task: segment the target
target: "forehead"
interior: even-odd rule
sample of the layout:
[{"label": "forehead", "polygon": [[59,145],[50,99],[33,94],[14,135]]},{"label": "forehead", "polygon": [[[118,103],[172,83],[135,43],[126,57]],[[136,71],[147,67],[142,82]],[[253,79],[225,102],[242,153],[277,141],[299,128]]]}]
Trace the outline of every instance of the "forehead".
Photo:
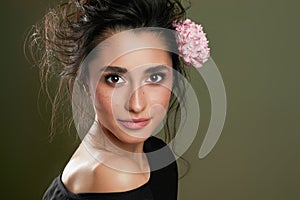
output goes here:
[{"label": "forehead", "polygon": [[143,31],[139,32],[128,31],[124,31],[116,34],[104,41],[99,44],[93,53],[93,57],[89,63],[90,69],[99,69],[103,68],[107,66],[118,66],[126,68],[130,70],[140,66],[150,66],[160,64],[158,65],[172,66],[172,62],[171,57],[164,39],[160,34],[156,33]]}]

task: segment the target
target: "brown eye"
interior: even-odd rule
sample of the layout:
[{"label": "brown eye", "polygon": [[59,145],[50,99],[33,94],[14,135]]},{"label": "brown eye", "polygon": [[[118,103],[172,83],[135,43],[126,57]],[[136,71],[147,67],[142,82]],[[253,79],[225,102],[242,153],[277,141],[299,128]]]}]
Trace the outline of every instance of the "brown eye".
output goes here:
[{"label": "brown eye", "polygon": [[164,78],[165,75],[163,74],[152,74],[147,80],[147,82],[153,83],[157,83],[161,82]]},{"label": "brown eye", "polygon": [[126,82],[118,75],[113,75],[115,74],[111,75],[107,75],[105,78],[106,81],[111,84],[118,84]]}]

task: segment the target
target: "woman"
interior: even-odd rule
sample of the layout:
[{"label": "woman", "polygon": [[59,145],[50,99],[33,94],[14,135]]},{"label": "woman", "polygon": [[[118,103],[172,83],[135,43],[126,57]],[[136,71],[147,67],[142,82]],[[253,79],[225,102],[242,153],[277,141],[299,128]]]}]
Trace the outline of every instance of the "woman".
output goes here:
[{"label": "woman", "polygon": [[[39,54],[33,54],[36,60],[36,55],[40,56],[39,64],[42,71],[42,80],[47,81],[51,73],[58,74],[62,79],[57,92],[61,92],[64,84],[67,86],[72,102],[74,122],[82,142],[60,175],[55,178],[44,195],[43,200],[58,199],[177,199],[177,191],[178,175],[176,162],[173,153],[163,141],[152,136],[158,132],[160,127],[164,126],[167,139],[172,139],[177,127],[176,116],[179,112],[179,103],[183,101],[185,71],[177,53],[184,53],[180,45],[180,38],[176,39],[175,28],[178,32],[186,25],[178,23],[185,16],[185,10],[179,0],[72,0],[48,12],[41,26],[37,26],[31,38],[32,50],[38,50]],[[204,38],[205,55],[201,54],[203,59],[198,59],[198,65],[202,64],[209,55],[206,38]],[[185,63],[197,63],[183,56]],[[56,99],[53,103],[55,111]]]}]

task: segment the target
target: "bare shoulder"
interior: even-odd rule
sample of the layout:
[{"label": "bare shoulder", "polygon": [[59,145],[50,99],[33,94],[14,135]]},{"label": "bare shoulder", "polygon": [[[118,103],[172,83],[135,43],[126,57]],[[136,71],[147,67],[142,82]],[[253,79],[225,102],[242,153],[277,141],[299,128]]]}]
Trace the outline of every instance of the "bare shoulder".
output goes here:
[{"label": "bare shoulder", "polygon": [[94,176],[93,177],[92,191],[93,190],[101,192],[119,192],[131,190],[139,187],[143,185],[147,182],[149,178],[147,174],[141,173],[139,167],[134,162],[129,159],[116,156],[114,159],[107,163],[98,165],[93,171]]},{"label": "bare shoulder", "polygon": [[139,187],[145,184],[149,179],[149,175],[145,173],[141,173],[141,171],[137,164],[130,159],[115,155],[111,155],[108,160],[107,158],[103,164],[93,159],[89,159],[81,157],[81,156],[71,159],[67,165],[63,173],[62,180],[65,185],[71,192],[75,193],[93,192],[97,193],[112,192],[119,192],[128,191]]}]

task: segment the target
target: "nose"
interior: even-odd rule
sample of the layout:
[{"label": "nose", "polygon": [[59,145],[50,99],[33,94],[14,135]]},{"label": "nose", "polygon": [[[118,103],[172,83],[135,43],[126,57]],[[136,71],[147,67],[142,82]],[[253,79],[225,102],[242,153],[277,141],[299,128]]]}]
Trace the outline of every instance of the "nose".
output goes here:
[{"label": "nose", "polygon": [[130,112],[134,113],[138,113],[143,112],[146,106],[146,100],[145,93],[143,89],[143,87],[139,87],[134,90],[129,98],[129,99],[126,105],[126,109]]}]

